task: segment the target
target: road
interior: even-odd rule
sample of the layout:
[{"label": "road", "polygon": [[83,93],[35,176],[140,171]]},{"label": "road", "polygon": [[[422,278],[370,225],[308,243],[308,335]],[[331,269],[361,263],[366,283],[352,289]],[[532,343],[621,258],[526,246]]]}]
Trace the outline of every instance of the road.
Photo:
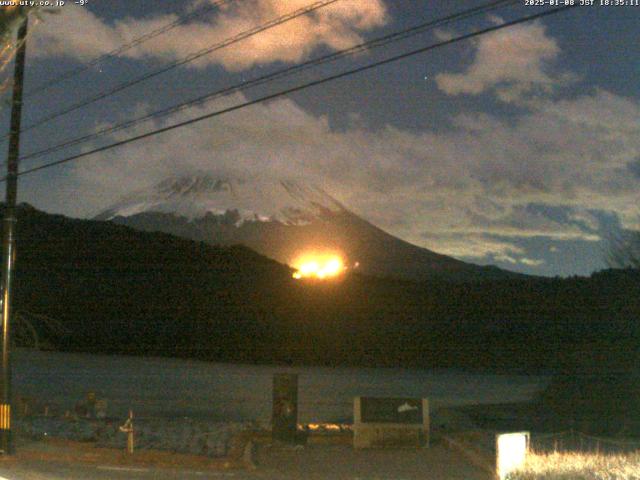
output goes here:
[{"label": "road", "polygon": [[346,445],[331,446],[277,447],[266,445],[256,449],[255,460],[256,468],[239,470],[196,468],[182,468],[178,469],[100,464],[86,464],[69,461],[34,460],[0,460],[0,476],[8,480],[118,480],[122,479],[145,480],[162,478],[163,480],[194,479],[271,480],[418,480],[442,479],[463,480],[487,480],[489,476],[440,444],[427,449],[389,450],[375,450],[357,451]]}]

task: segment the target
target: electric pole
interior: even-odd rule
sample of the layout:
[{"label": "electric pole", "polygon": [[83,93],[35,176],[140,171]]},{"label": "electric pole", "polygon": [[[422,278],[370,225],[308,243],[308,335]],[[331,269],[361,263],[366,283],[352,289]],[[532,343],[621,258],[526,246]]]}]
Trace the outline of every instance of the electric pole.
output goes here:
[{"label": "electric pole", "polygon": [[12,107],[6,181],[6,195],[4,219],[3,226],[2,295],[0,299],[2,312],[2,349],[0,397],[0,450],[5,455],[10,455],[14,453],[11,416],[11,372],[10,349],[10,326],[11,300],[15,252],[15,236],[18,166],[23,85],[26,50],[26,42],[28,18],[24,8],[20,7],[23,20],[17,34],[17,51],[15,59]]}]

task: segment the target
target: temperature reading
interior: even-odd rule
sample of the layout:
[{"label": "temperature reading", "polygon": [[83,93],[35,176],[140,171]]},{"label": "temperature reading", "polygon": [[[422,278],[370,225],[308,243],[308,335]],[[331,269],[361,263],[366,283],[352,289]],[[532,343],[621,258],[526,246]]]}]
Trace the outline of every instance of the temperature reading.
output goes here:
[{"label": "temperature reading", "polygon": [[73,3],[83,6],[87,4],[89,0],[78,0]]}]

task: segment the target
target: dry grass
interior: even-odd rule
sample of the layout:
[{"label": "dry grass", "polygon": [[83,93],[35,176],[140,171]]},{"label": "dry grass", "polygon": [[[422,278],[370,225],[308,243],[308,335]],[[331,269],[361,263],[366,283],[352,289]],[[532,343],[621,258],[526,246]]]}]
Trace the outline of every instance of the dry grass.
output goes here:
[{"label": "dry grass", "polygon": [[527,457],[526,464],[517,472],[507,477],[511,480],[537,480],[541,479],[558,480],[581,479],[596,480],[640,480],[640,452],[621,455],[615,455],[588,453],[562,453],[540,454],[530,453]]}]

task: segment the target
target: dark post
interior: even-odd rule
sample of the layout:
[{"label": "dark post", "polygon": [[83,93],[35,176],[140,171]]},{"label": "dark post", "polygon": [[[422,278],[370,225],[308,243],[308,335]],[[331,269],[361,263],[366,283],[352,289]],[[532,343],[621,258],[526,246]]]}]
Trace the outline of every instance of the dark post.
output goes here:
[{"label": "dark post", "polygon": [[6,183],[6,197],[3,230],[2,295],[1,299],[2,313],[2,370],[0,390],[0,449],[6,456],[14,453],[11,426],[11,373],[10,350],[10,324],[13,265],[15,257],[15,235],[18,165],[22,102],[22,96],[25,60],[26,54],[27,16],[23,9],[24,19],[18,31],[17,40],[18,49],[16,54],[9,144]]},{"label": "dark post", "polygon": [[298,374],[274,374],[273,379],[273,405],[272,428],[272,438],[278,440],[289,443],[295,443],[297,439],[298,395]]}]

